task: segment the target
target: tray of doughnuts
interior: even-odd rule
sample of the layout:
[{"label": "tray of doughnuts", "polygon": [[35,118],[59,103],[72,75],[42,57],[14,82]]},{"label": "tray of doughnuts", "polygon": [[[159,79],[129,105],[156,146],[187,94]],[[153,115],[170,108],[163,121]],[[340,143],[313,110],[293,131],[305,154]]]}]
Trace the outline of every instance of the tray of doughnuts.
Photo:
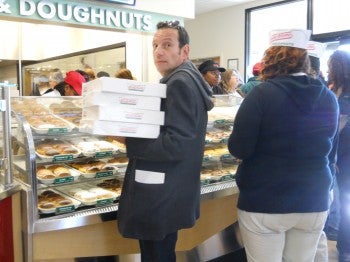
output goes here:
[{"label": "tray of doughnuts", "polygon": [[112,191],[113,193],[117,194],[118,198],[120,196],[122,188],[122,182],[120,179],[114,178],[109,178],[111,179],[106,179],[102,180],[92,181],[91,184],[95,186],[100,187],[106,190]]},{"label": "tray of doughnuts", "polygon": [[43,189],[38,191],[38,208],[40,212],[44,214],[59,213],[65,213],[74,211],[77,208],[81,205],[81,202],[73,198],[67,196],[56,191],[57,190],[49,189]]},{"label": "tray of doughnuts", "polygon": [[126,147],[125,143],[123,143],[119,141],[118,142],[118,137],[108,136],[104,138],[106,139],[105,140],[109,142],[118,147],[119,152],[124,153],[126,153]]},{"label": "tray of doughnuts", "polygon": [[106,159],[106,162],[111,165],[114,165],[118,167],[126,167],[128,164],[129,159],[125,156],[116,156],[116,157],[108,159]]},{"label": "tray of doughnuts", "polygon": [[202,168],[201,173],[201,180],[202,182],[213,183],[221,181],[230,180],[234,179],[236,173],[237,167],[238,166],[227,166],[229,167],[211,168]]},{"label": "tray of doughnuts", "polygon": [[24,99],[20,101],[18,100],[11,100],[11,107],[13,111],[17,113],[22,115],[28,120],[29,117],[40,117],[44,116],[49,115],[51,114],[47,108],[33,99],[27,98],[29,99]]},{"label": "tray of doughnuts", "polygon": [[58,117],[51,114],[46,114],[48,115],[39,115],[27,116],[26,119],[29,124],[34,131],[39,134],[52,134],[67,133],[72,131],[75,126],[72,124],[63,119]]},{"label": "tray of doughnuts", "polygon": [[88,206],[97,205],[109,204],[114,202],[119,196],[116,192],[113,192],[89,183],[80,183],[82,184],[74,185],[68,185],[60,187],[59,190],[64,193],[76,199],[84,205]]},{"label": "tray of doughnuts", "polygon": [[96,138],[81,138],[79,139],[73,139],[69,140],[69,142],[81,151],[84,156],[91,157],[101,157],[101,158],[110,156],[118,152],[119,148],[115,145],[111,143],[104,140],[100,140]]},{"label": "tray of doughnuts", "polygon": [[107,163],[106,161],[98,160],[88,160],[90,161],[83,162],[69,163],[68,166],[72,168],[81,174],[83,177],[88,178],[93,178],[106,177],[115,175],[118,171],[118,167],[115,166]]},{"label": "tray of doughnuts", "polygon": [[37,167],[37,179],[43,184],[61,184],[73,182],[77,180],[81,174],[63,164],[54,164],[52,165],[45,165]]},{"label": "tray of doughnuts", "polygon": [[53,101],[55,102],[49,104],[48,107],[53,114],[75,125],[76,127],[79,126],[80,121],[82,116],[82,110],[81,106],[76,104],[75,101],[63,100],[62,102],[60,101]]},{"label": "tray of doughnuts", "polygon": [[204,153],[204,162],[212,161],[217,162],[217,161],[221,161],[222,157],[224,157],[230,154],[226,146],[221,146],[210,146],[205,148]]},{"label": "tray of doughnuts", "polygon": [[77,148],[72,145],[68,142],[60,140],[50,139],[46,139],[38,142],[35,146],[35,150],[37,155],[42,159],[52,159],[58,156],[70,156],[74,158],[78,157],[81,153],[81,151]]},{"label": "tray of doughnuts", "polygon": [[227,143],[227,141],[231,133],[231,131],[216,129],[211,129],[213,130],[208,130],[206,133],[206,142],[209,143]]}]

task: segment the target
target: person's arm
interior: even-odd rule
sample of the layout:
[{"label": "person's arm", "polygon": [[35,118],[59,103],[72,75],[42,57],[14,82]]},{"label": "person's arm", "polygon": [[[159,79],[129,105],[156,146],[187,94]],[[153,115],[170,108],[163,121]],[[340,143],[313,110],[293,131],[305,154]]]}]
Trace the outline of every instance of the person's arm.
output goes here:
[{"label": "person's arm", "polygon": [[151,139],[129,138],[126,139],[127,151],[129,157],[133,157],[155,161],[176,161],[180,160],[186,156],[183,153],[188,146],[188,142],[196,138],[197,125],[196,114],[196,106],[198,95],[194,93],[195,89],[190,86],[193,81],[189,78],[180,78],[172,81],[168,83],[165,114],[165,122],[157,139]]},{"label": "person's arm", "polygon": [[257,89],[244,99],[239,109],[235,118],[233,130],[229,138],[228,143],[228,148],[231,154],[237,158],[243,160],[252,156],[254,153],[260,130],[260,126],[262,114],[261,103],[261,92]]}]

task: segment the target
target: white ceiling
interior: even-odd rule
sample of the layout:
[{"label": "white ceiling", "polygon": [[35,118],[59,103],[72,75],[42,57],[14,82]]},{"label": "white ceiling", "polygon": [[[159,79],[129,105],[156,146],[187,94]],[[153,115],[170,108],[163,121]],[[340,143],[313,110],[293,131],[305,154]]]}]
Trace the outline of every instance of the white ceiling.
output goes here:
[{"label": "white ceiling", "polygon": [[195,0],[195,14],[198,15],[202,14],[227,7],[255,1],[256,0]]}]

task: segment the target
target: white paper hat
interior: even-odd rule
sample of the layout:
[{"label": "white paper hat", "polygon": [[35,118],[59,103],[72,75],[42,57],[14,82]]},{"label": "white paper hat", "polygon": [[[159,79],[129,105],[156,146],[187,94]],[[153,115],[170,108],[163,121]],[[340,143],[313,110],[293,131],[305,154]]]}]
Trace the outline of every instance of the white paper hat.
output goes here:
[{"label": "white paper hat", "polygon": [[269,35],[270,39],[270,45],[273,46],[286,46],[299,48],[306,49],[311,34],[311,30],[293,29],[277,29],[279,30],[275,30],[271,31]]},{"label": "white paper hat", "polygon": [[318,42],[313,41],[309,41],[307,45],[308,54],[311,56],[318,57],[316,58],[321,58],[326,49],[326,44]]}]

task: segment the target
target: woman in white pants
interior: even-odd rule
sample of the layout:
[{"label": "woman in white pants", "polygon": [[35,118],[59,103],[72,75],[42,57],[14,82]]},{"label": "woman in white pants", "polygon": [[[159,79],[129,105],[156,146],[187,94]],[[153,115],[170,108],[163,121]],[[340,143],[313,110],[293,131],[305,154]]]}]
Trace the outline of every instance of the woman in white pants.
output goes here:
[{"label": "woman in white pants", "polygon": [[335,160],[339,107],[335,96],[322,82],[309,76],[309,59],[306,47],[311,32],[306,30],[274,30],[270,35],[271,46],[265,51],[261,75],[262,83],[251,91],[244,99],[237,113],[228,143],[228,147],[231,154],[242,161],[238,168],[236,181],[240,192],[238,202],[238,221],[247,256],[249,262],[314,262],[317,247],[327,216],[330,203],[329,196],[335,171]]}]

